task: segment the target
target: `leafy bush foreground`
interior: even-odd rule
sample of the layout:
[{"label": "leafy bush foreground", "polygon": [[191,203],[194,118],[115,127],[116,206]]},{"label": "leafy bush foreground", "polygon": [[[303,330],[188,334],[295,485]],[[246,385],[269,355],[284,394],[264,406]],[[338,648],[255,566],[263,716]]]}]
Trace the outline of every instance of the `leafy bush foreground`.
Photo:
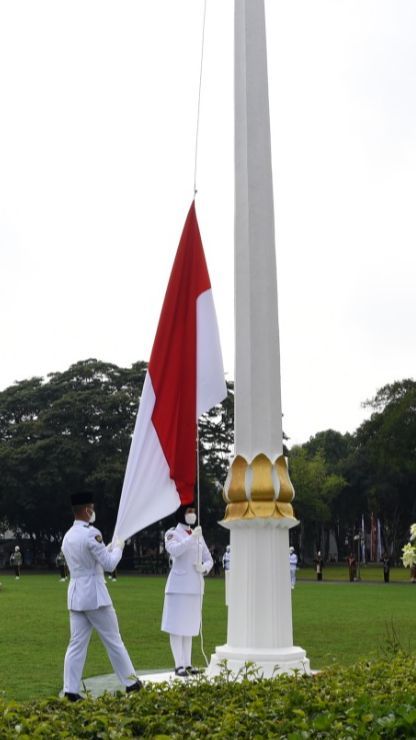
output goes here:
[{"label": "leafy bush foreground", "polygon": [[129,696],[119,693],[72,704],[63,699],[53,698],[22,703],[0,701],[0,737],[6,740],[10,738],[97,738],[110,739],[142,737],[163,738],[265,738],[276,737],[294,740],[309,738],[389,738],[416,737],[416,659],[400,654],[391,659],[368,663],[363,662],[348,668],[335,667],[314,676],[281,676],[268,680],[243,679],[237,682],[224,675],[211,684],[199,678],[187,683],[148,685],[138,694]]}]

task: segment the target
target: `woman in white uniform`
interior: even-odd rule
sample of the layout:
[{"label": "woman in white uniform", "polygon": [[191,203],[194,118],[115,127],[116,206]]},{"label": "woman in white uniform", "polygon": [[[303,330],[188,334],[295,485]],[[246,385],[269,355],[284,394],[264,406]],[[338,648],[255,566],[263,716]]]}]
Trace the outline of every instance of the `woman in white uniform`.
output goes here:
[{"label": "woman in white uniform", "polygon": [[213,561],[202,535],[201,526],[193,528],[196,523],[196,513],[193,504],[180,506],[176,513],[177,526],[168,530],[165,536],[165,547],[172,561],[172,566],[167,580],[161,629],[170,634],[170,644],[175,663],[175,675],[185,677],[199,672],[192,667],[191,657],[192,649],[192,637],[198,634],[200,629],[202,604],[204,589],[204,576],[212,569]]}]

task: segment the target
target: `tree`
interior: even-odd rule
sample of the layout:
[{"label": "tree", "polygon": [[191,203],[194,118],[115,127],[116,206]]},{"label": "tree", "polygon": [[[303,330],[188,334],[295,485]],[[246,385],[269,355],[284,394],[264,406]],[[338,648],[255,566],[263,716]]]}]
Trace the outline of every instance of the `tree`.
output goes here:
[{"label": "tree", "polygon": [[353,444],[353,437],[348,433],[344,435],[337,431],[330,429],[328,430],[319,432],[310,439],[304,446],[310,456],[314,456],[318,451],[322,455],[329,469],[334,473],[338,470],[339,463],[345,459],[351,451]]},{"label": "tree", "polygon": [[105,533],[109,535],[114,522],[139,396],[146,370],[145,363],[137,363],[128,369],[90,359],[76,363],[63,373],[51,373],[46,381],[41,378],[34,378],[17,384],[0,393],[0,516],[18,531],[29,533],[35,542],[47,537],[59,540],[71,520],[69,505],[70,493],[77,489],[88,488],[94,492],[100,511],[100,523]]},{"label": "tree", "polygon": [[346,483],[343,477],[329,471],[323,455],[319,450],[312,455],[305,446],[294,446],[290,452],[290,475],[296,494],[294,501],[295,514],[301,520],[301,526],[299,547],[303,558],[312,556],[316,549],[321,547],[325,525],[329,525],[331,521],[331,503],[338,493],[345,488]]},{"label": "tree", "polygon": [[397,560],[402,544],[407,538],[409,524],[416,518],[416,382],[410,379],[405,379],[385,386],[378,390],[374,398],[365,402],[365,407],[374,409],[374,414],[359,427],[356,433],[357,451],[366,462],[366,474],[363,488],[370,508],[381,519],[386,541],[388,541]]}]

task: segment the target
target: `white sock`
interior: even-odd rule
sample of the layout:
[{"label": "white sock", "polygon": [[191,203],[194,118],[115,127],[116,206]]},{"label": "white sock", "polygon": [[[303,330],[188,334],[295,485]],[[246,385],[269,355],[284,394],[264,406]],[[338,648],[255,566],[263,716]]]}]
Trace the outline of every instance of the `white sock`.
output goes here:
[{"label": "white sock", "polygon": [[170,644],[175,664],[175,668],[185,667],[183,652],[182,636],[170,634]]},{"label": "white sock", "polygon": [[182,637],[183,655],[184,663],[184,667],[188,667],[192,665],[191,661],[192,647],[192,637],[185,636],[187,637]]}]

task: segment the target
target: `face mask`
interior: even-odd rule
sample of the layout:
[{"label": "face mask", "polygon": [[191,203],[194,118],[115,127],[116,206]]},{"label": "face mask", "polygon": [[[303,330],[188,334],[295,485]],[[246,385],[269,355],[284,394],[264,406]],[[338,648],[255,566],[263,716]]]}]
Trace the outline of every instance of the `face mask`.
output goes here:
[{"label": "face mask", "polygon": [[94,523],[96,519],[96,515],[94,510],[92,510],[92,512],[90,516],[89,515],[89,520],[88,520],[90,524],[92,524]]},{"label": "face mask", "polygon": [[195,525],[197,518],[195,513],[187,513],[185,516],[185,523],[191,526]]}]

